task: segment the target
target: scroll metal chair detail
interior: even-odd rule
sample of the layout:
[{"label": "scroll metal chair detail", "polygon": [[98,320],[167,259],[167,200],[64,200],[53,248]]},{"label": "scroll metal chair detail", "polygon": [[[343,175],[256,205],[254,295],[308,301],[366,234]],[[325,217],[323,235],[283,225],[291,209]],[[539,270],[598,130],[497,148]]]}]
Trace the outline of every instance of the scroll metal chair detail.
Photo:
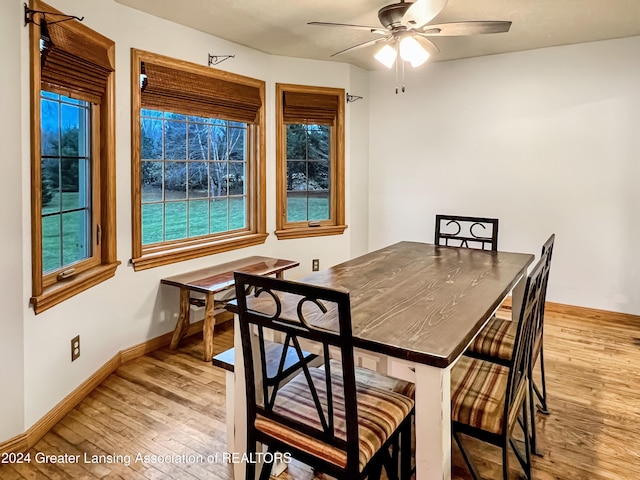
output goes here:
[{"label": "scroll metal chair detail", "polygon": [[461,247],[497,251],[498,241],[498,228],[499,220],[494,218],[459,216],[436,214],[435,237],[434,244],[439,245]]},{"label": "scroll metal chair detail", "polygon": [[[301,283],[235,272],[238,312],[245,370],[247,418],[247,453],[255,452],[258,443],[266,445],[269,452],[287,453],[318,471],[343,480],[379,479],[384,468],[390,480],[410,477],[411,416],[415,405],[411,398],[398,392],[403,390],[410,391],[410,384],[371,372],[365,381],[355,366],[349,293]],[[303,350],[322,351],[322,365],[317,368],[300,361],[298,373],[287,383],[266,382],[265,342],[268,337],[284,339],[284,349],[294,348],[302,361]],[[272,464],[265,463],[260,472],[260,480],[269,479]],[[255,478],[256,464],[247,464],[247,479]],[[247,286],[255,289],[253,295],[247,294]],[[340,360],[330,360],[330,348],[332,353]]]},{"label": "scroll metal chair detail", "polygon": [[[502,448],[503,480],[509,479],[509,446],[513,450],[527,479],[531,480],[531,461],[528,402],[526,401],[530,383],[528,377],[533,339],[533,329],[540,311],[539,304],[542,298],[542,290],[544,270],[544,261],[540,260],[533,269],[526,282],[522,308],[516,334],[512,362],[510,367],[474,358],[463,356],[452,370],[451,380],[452,404],[452,432],[473,477],[476,480],[481,478],[461,438],[462,434],[474,437]],[[524,434],[524,442],[518,442],[512,435],[517,424]]]},{"label": "scroll metal chair detail", "polygon": [[[532,328],[532,346],[529,376],[530,384],[530,406],[532,422],[531,435],[532,451],[537,455],[537,435],[535,421],[535,396],[538,402],[537,410],[544,414],[548,414],[543,345],[544,315],[546,296],[555,236],[553,233],[542,247],[541,263],[543,262],[541,301],[539,303],[539,311],[536,317],[536,321]],[[511,368],[513,361],[513,354],[518,323],[507,319],[494,317],[474,340],[464,355],[495,363]],[[540,367],[541,379],[540,388],[536,383],[532,372],[537,363]]]}]

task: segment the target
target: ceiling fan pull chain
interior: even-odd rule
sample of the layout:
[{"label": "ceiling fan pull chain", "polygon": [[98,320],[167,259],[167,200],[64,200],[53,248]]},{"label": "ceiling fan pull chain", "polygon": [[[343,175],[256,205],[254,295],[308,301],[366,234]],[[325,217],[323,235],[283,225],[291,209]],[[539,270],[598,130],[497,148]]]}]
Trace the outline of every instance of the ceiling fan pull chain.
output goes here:
[{"label": "ceiling fan pull chain", "polygon": [[398,89],[399,81],[399,62],[400,61],[396,60],[395,65],[395,83],[396,87],[395,90],[396,96],[399,92],[399,87]]},{"label": "ceiling fan pull chain", "polygon": [[403,61],[401,61],[402,65],[401,69],[401,81],[402,85],[401,88],[401,92],[404,93],[405,91],[405,84],[404,86],[405,80],[404,82],[405,76],[405,62]]}]

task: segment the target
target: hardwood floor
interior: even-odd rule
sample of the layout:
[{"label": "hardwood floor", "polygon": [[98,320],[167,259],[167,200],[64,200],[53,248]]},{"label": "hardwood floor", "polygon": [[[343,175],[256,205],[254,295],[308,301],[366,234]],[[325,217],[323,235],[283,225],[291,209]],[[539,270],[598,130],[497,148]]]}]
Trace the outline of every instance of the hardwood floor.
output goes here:
[{"label": "hardwood floor", "polygon": [[[125,479],[220,480],[232,478],[231,467],[222,463],[207,463],[207,457],[225,452],[225,373],[202,360],[202,340],[196,336],[186,340],[177,353],[162,349],[123,365],[37,443],[30,451],[31,463],[0,464],[0,479]],[[579,318],[558,308],[548,309],[545,330],[545,348],[550,416],[537,415],[537,425],[543,457],[534,457],[534,479],[539,480],[629,480],[640,478],[640,323],[621,322],[615,315],[592,315],[588,318]],[[500,479],[500,449],[468,440],[468,444],[484,479]],[[214,344],[215,354],[232,346],[232,331],[229,323],[216,329]],[[292,464],[281,480],[309,480],[327,476],[316,476],[304,465]],[[458,452],[454,447],[453,479],[460,480],[471,479]],[[64,463],[42,463],[42,455],[61,456]],[[164,463],[144,456],[174,456]],[[513,458],[511,479],[520,478]]]}]

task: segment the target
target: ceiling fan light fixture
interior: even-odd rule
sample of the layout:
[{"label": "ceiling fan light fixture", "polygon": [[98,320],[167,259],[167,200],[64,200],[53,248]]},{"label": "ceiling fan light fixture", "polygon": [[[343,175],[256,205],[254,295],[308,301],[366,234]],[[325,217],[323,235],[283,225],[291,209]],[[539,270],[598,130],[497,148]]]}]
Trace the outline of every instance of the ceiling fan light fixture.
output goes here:
[{"label": "ceiling fan light fixture", "polygon": [[384,45],[373,57],[388,68],[392,67],[397,57],[397,53],[396,49],[389,45]]},{"label": "ceiling fan light fixture", "polygon": [[401,40],[399,48],[400,50],[400,55],[403,60],[411,63],[412,67],[418,67],[427,61],[430,56],[429,52],[420,45],[414,37],[406,36]]}]

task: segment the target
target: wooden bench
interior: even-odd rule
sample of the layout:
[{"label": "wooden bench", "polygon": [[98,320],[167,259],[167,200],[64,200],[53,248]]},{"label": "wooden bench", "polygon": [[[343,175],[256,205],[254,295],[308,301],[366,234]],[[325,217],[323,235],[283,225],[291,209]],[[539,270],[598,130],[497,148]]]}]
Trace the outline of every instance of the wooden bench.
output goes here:
[{"label": "wooden bench", "polygon": [[[269,257],[254,256],[162,279],[160,283],[180,287],[180,312],[173,335],[170,348],[175,350],[187,332],[190,322],[190,305],[205,306],[203,333],[204,346],[203,357],[204,361],[211,361],[213,356],[213,340],[216,304],[222,306],[234,297],[233,293],[234,281],[233,272],[238,271],[258,275],[274,275],[278,278],[282,278],[285,270],[299,266],[299,262]],[[191,297],[193,292],[204,295],[204,299]]]}]

